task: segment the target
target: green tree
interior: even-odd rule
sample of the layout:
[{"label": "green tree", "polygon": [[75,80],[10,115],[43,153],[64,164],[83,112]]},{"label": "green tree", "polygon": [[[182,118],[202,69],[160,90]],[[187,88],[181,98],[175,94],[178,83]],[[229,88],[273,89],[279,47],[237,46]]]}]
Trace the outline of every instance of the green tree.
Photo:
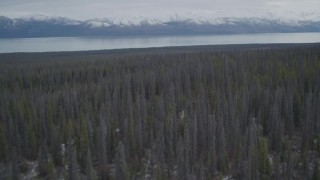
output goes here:
[{"label": "green tree", "polygon": [[262,179],[269,179],[270,174],[271,170],[269,158],[269,150],[268,139],[265,137],[260,137],[259,142],[259,163],[260,169],[259,167],[262,177]]},{"label": "green tree", "polygon": [[4,128],[2,123],[0,121],[0,148],[1,146],[0,151],[0,159],[1,159],[0,161],[5,160],[6,160],[8,153],[8,147],[9,149],[5,134]]},{"label": "green tree", "polygon": [[320,180],[320,173],[319,166],[319,162],[316,162],[314,169],[313,174],[312,180]]},{"label": "green tree", "polygon": [[81,124],[80,128],[79,143],[80,150],[79,151],[79,156],[80,160],[79,162],[81,167],[83,171],[86,169],[86,162],[89,145],[89,141],[87,125],[86,120],[84,114],[81,114]]}]

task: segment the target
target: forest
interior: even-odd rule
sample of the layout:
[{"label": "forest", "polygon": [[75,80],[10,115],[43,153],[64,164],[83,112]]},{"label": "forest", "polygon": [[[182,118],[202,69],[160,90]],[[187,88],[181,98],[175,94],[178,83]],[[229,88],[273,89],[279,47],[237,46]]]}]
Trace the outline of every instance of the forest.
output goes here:
[{"label": "forest", "polygon": [[248,180],[293,179],[320,180],[320,44],[305,45],[230,47],[182,48],[175,50],[132,50],[128,52],[111,52],[107,51],[62,53],[22,53],[0,54],[0,179],[65,179],[74,180],[83,179],[122,180],[141,179],[152,180],[179,179],[183,180],[240,179]]}]

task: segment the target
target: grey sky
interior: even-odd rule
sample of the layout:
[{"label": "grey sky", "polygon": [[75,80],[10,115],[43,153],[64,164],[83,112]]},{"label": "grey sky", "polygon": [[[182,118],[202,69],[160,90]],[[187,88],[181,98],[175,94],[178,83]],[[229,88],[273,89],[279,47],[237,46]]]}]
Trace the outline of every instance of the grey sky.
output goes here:
[{"label": "grey sky", "polygon": [[269,12],[284,17],[289,16],[293,13],[302,13],[307,16],[313,16],[320,17],[320,0],[0,0],[0,15],[15,17],[36,15],[61,16],[78,19],[101,18],[131,16],[143,16],[152,18],[171,17],[177,14],[179,16],[205,16],[209,17],[224,16],[266,16]]}]

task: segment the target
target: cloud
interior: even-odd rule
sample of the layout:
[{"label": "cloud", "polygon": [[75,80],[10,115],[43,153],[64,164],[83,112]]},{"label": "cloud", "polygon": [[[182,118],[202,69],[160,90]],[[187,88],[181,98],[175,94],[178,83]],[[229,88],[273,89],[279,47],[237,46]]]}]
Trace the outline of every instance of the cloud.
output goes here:
[{"label": "cloud", "polygon": [[36,14],[41,14],[51,16],[63,16],[78,19],[99,18],[108,17],[131,16],[162,17],[168,17],[177,14],[181,16],[256,16],[260,16],[269,12],[277,12],[284,15],[288,12],[302,12],[315,13],[319,14],[320,0],[254,0],[160,0],[80,0],[27,0],[0,0],[0,15],[15,17],[24,16],[28,16]]}]

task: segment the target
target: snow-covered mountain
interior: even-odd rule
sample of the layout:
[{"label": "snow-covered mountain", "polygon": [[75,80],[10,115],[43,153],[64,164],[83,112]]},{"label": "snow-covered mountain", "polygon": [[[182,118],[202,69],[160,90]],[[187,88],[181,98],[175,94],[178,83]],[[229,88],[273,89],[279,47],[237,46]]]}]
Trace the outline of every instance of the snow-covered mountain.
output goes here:
[{"label": "snow-covered mountain", "polygon": [[220,34],[243,33],[262,33],[285,32],[320,32],[320,18],[312,14],[305,14],[290,18],[281,17],[270,14],[268,17],[214,17],[194,16],[190,17],[184,16],[175,16],[161,19],[141,17],[141,16],[109,18],[99,19],[77,20],[61,17],[35,16],[16,18],[11,18],[0,15],[0,38],[40,37],[55,37],[78,36],[122,36],[145,35],[181,35],[204,34]]}]

